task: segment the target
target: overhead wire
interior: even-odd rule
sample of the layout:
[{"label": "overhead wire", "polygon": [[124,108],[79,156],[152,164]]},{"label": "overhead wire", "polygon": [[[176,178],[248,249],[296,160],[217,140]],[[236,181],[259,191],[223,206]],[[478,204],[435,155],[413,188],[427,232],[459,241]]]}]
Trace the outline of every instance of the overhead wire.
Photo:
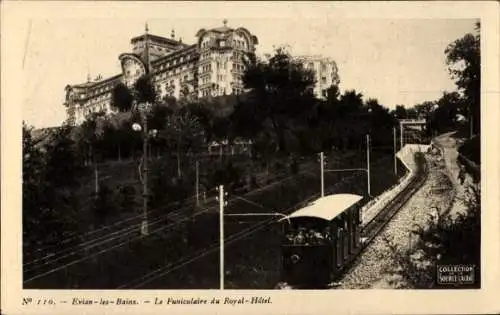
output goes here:
[{"label": "overhead wire", "polygon": [[[46,256],[47,261],[37,264],[33,267],[24,269],[26,273],[27,272],[38,269],[43,266],[49,264],[56,262],[64,258],[69,257],[81,251],[85,251],[98,246],[112,241],[112,240],[120,238],[130,234],[133,234],[136,229],[142,225],[138,224],[136,225],[130,226],[122,230],[118,231],[105,235],[102,237],[85,242],[61,252],[56,257],[52,256]],[[175,219],[178,217],[183,217],[182,213],[178,212],[179,213],[171,213],[167,214],[164,218],[155,220],[155,221],[149,223],[149,227],[153,226],[161,222],[166,219]],[[114,237],[110,236],[115,234],[120,234]],[[101,238],[104,239],[101,241],[97,241]]]},{"label": "overhead wire", "polygon": [[[91,254],[77,260],[75,260],[58,267],[50,269],[50,270],[37,275],[31,277],[23,281],[23,283],[28,283],[32,281],[53,273],[73,265],[97,256],[101,255],[114,249],[122,246],[131,242],[131,241],[138,240],[143,238],[143,236],[139,236],[129,240],[125,241],[115,245],[110,248],[104,249],[96,253]],[[181,222],[189,220],[193,217],[209,211],[211,208],[215,208],[215,206],[212,206],[184,219],[174,223],[172,223],[157,229],[150,232],[150,236],[151,235],[172,226],[176,225]]]},{"label": "overhead wire", "polygon": [[[52,262],[57,261],[63,258],[68,257],[81,250],[91,248],[110,241],[117,237],[110,238],[110,236],[115,234],[119,234],[118,237],[121,237],[132,233],[136,228],[140,227],[141,223],[133,224],[126,227],[120,230],[108,233],[108,234],[92,239],[76,245],[72,247],[64,249],[54,254],[50,254],[44,257],[23,264],[25,267],[33,264],[36,262],[49,259],[53,259],[51,261],[40,264],[45,265]],[[161,222],[167,219],[171,219],[177,216],[182,216],[186,211],[190,211],[190,206],[184,206],[177,210],[179,211],[167,213],[154,220],[149,222],[150,226]],[[54,258],[54,256],[60,255],[67,252],[72,252],[66,255]],[[37,267],[33,268],[28,268],[26,271],[37,269]],[[101,239],[106,239],[100,242],[97,241]],[[79,251],[75,249],[82,247]],[[96,242],[98,243],[95,244],[91,244]],[[216,199],[214,197],[210,199]]]},{"label": "overhead wire", "polygon": [[[142,217],[144,214],[138,214],[138,215],[119,221],[107,226],[102,227],[96,230],[90,231],[85,233],[84,236],[87,235],[94,234],[111,226],[115,226],[127,221],[133,220],[133,219]],[[283,179],[282,180],[273,182],[268,185],[262,187],[257,189],[248,193],[253,193],[267,189],[268,189],[275,185],[279,183],[301,174],[296,174]],[[39,258],[24,264],[25,265],[29,265],[41,260],[49,258],[55,256],[53,253],[41,258]],[[61,243],[68,243],[78,237],[79,239],[82,235],[76,235],[76,233],[72,235],[69,236],[74,238],[67,238]],[[152,210],[153,211],[165,209],[168,205],[159,207]],[[183,201],[196,198],[196,194],[192,196],[180,201]],[[175,202],[168,204],[171,205],[181,202],[179,201]],[[214,191],[217,188],[213,188],[208,191]],[[38,249],[37,252],[42,250],[46,250],[47,248],[42,249]],[[58,245],[53,245],[50,247],[54,247]],[[66,249],[62,251],[69,251]],[[95,241],[94,239],[90,241]]]},{"label": "overhead wire", "polygon": [[[278,183],[295,176],[300,174],[296,174],[283,179],[282,180],[273,182],[268,185],[262,186],[264,187],[251,191],[253,192],[257,192],[264,189],[268,189],[271,186],[278,184]],[[70,237],[75,236],[71,239],[67,238],[61,242],[62,244],[66,244],[71,242],[75,238],[79,238],[83,236],[75,232],[67,236]],[[139,214],[136,216],[119,221],[112,224],[109,226],[114,226],[119,224],[122,222],[129,220],[133,220],[134,218],[142,216],[142,214]],[[47,247],[36,249],[35,253],[54,247],[59,246],[58,244],[54,244]],[[101,230],[106,228],[106,226],[96,230],[88,231],[82,235],[87,235],[99,232]],[[196,198],[196,194],[192,196],[187,198],[181,201],[185,201],[192,198]],[[87,199],[86,205],[91,202],[92,197]],[[286,171],[281,172],[277,175],[282,175],[286,173]],[[180,201],[179,201],[170,203],[170,205],[174,204]],[[208,191],[210,191],[217,188],[213,188]],[[279,176],[275,176],[276,179]],[[165,206],[160,209],[167,207]],[[155,211],[154,209],[151,211]]]},{"label": "overhead wire", "polygon": [[[73,264],[105,252],[117,247],[118,246],[116,245],[112,247],[113,248],[103,250],[98,253],[93,254],[89,256],[84,259],[80,259],[72,262],[61,267],[55,268],[43,274],[39,275],[38,275],[27,280],[25,282],[34,280],[35,279],[41,277],[46,274],[48,274],[66,267]],[[247,194],[251,194],[257,191],[261,191],[267,189],[268,189],[276,184],[277,182],[274,182],[274,183],[252,191]],[[278,182],[282,182],[290,179],[291,178],[295,177],[301,173],[299,171],[299,174],[296,174],[288,177],[279,181]],[[208,211],[210,209],[216,207],[214,206],[210,207],[205,210],[197,214]],[[168,227],[186,220],[186,219],[175,223],[169,224]],[[167,227],[154,230],[157,231],[165,229]],[[122,245],[128,243],[128,241],[127,241],[118,245]],[[191,218],[191,216],[187,218],[187,219]],[[255,225],[251,227],[249,228],[255,227]],[[151,232],[154,233],[156,232]]]},{"label": "overhead wire", "polygon": [[[121,224],[125,222],[133,220],[138,218],[142,219],[143,214],[138,214],[133,216],[113,223],[108,225],[103,226],[97,229],[86,232],[79,236],[77,233],[70,234],[66,239],[61,242],[61,244],[69,243],[77,238],[81,238],[85,236],[91,235]],[[172,202],[168,204],[155,208],[148,212],[149,214],[153,214],[159,211],[167,208],[173,205],[179,204],[188,200],[196,198],[196,195],[194,195],[179,201]],[[61,245],[55,244],[47,247],[36,249],[35,253],[46,250],[53,247],[59,246]],[[37,261],[43,260],[45,258],[39,258],[25,263],[22,265],[28,265],[33,263]],[[52,253],[47,256],[52,256],[56,254]],[[210,192],[216,188],[209,190]],[[184,208],[188,206],[183,205]]]},{"label": "overhead wire", "polygon": [[[181,258],[175,266],[171,264],[165,267],[161,267],[139,278],[133,280],[124,285],[118,287],[119,290],[130,286],[133,288],[138,288],[158,278],[160,278],[192,262],[209,254],[216,252],[219,248],[219,244],[217,243],[206,249],[202,250],[187,256]],[[271,218],[252,226],[248,227],[243,230],[228,236],[228,240],[224,239],[225,246],[240,240],[272,223],[279,221],[279,219]],[[285,213],[289,211],[301,203],[303,202],[300,202],[291,207],[287,208],[284,212]],[[147,278],[151,275],[155,275],[148,279]],[[142,281],[136,284],[135,283],[136,281]]]}]

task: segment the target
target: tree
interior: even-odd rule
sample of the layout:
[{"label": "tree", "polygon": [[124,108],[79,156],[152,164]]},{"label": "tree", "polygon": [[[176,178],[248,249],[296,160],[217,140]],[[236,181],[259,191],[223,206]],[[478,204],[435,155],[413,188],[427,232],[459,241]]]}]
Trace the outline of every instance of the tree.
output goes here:
[{"label": "tree", "polygon": [[363,95],[355,90],[347,90],[337,99],[336,93],[331,94],[325,104],[319,106],[320,111],[317,115],[318,122],[318,126],[322,126],[317,132],[319,137],[323,131],[321,129],[329,130],[329,134],[328,138],[323,140],[323,147],[325,148],[333,146],[344,149],[351,148],[360,147],[365,135],[369,132],[369,114],[363,103]]},{"label": "tree", "polygon": [[449,71],[457,86],[462,93],[466,101],[465,114],[472,119],[474,133],[480,132],[480,86],[481,74],[480,67],[481,63],[480,44],[480,24],[478,21],[475,26],[475,34],[469,33],[453,42],[445,50],[446,60],[449,67]]},{"label": "tree", "polygon": [[359,112],[363,106],[363,95],[360,93],[358,93],[354,90],[347,90],[341,95],[340,100],[340,105],[341,107],[340,112],[345,115],[351,113]]},{"label": "tree", "polygon": [[369,112],[369,132],[371,136],[371,139],[373,146],[390,146],[392,143],[392,129],[396,122],[393,116],[389,112],[388,108],[385,107],[380,104],[377,99],[370,98],[366,103],[366,106]]},{"label": "tree", "polygon": [[210,142],[215,139],[214,125],[215,115],[214,111],[204,102],[192,102],[186,105],[185,110],[189,112],[200,124],[204,131],[205,139],[206,143]]},{"label": "tree", "polygon": [[433,110],[436,102],[426,101],[425,102],[418,104],[415,105],[414,108],[416,112],[418,117],[425,118],[429,117]]},{"label": "tree", "polygon": [[411,107],[407,109],[406,108],[407,115],[407,119],[418,119],[418,113],[415,108]]},{"label": "tree", "polygon": [[[143,122],[144,119],[151,120],[151,112],[154,112],[158,105],[158,96],[155,89],[150,75],[146,74],[138,78],[131,88],[122,83],[118,84],[113,91],[112,96],[112,107],[119,109],[122,112],[128,112],[130,116],[130,121],[129,119],[130,126],[127,128],[131,128],[132,123],[139,121]],[[142,106],[147,103],[153,107],[144,110],[142,108]],[[154,123],[157,123],[157,120],[153,120]],[[149,137],[149,133],[146,135],[142,135]],[[130,129],[125,132],[128,133]]]},{"label": "tree", "polygon": [[23,242],[25,249],[32,250],[36,248],[38,243],[43,241],[43,233],[40,231],[43,223],[42,213],[44,192],[46,188],[45,175],[45,160],[43,154],[38,146],[39,141],[34,139],[32,135],[33,128],[27,126],[23,121],[23,178],[22,182],[23,196]]},{"label": "tree", "polygon": [[319,139],[321,143],[320,147],[327,149],[337,144],[338,132],[338,125],[335,121],[345,118],[341,115],[340,106],[341,104],[340,99],[341,95],[337,85],[333,85],[327,89],[327,97],[325,101],[318,101],[311,115],[308,116],[308,128],[314,130],[314,135],[310,134],[310,135],[303,134],[302,142],[309,142],[310,138]]},{"label": "tree", "polygon": [[436,102],[437,106],[436,110],[432,113],[431,122],[431,127],[438,132],[442,132],[450,130],[456,128],[456,117],[463,100],[457,92],[444,92],[441,98]]},{"label": "tree", "polygon": [[327,89],[327,100],[328,104],[330,104],[334,106],[338,104],[340,96],[340,90],[338,86],[339,85],[334,84]]},{"label": "tree", "polygon": [[150,75],[144,75],[137,79],[131,89],[122,83],[117,84],[113,90],[112,95],[111,102],[111,106],[117,109],[122,112],[129,112],[134,110],[134,105],[148,102],[152,104],[157,103],[158,98]]},{"label": "tree", "polygon": [[152,104],[157,103],[157,94],[153,84],[152,79],[150,75],[144,75],[140,77],[135,83],[132,92],[133,97],[134,95],[134,99],[137,103],[141,103],[148,102]]},{"label": "tree", "polygon": [[78,212],[80,205],[77,191],[80,185],[79,178],[81,178],[85,171],[83,164],[77,153],[75,141],[72,138],[72,127],[64,125],[55,131],[52,141],[47,144],[45,148],[46,154],[46,162],[45,166],[44,179],[45,184],[41,187],[43,195],[43,200],[39,203],[40,226],[42,237],[50,244],[57,244],[68,234],[73,234],[78,228],[79,219]]},{"label": "tree", "polygon": [[118,212],[118,204],[117,199],[112,189],[105,184],[101,184],[98,192],[94,200],[93,205],[94,214],[97,219],[97,222],[104,224]]},{"label": "tree", "polygon": [[253,55],[249,55],[246,63],[247,69],[243,77],[244,85],[249,91],[247,100],[239,103],[236,107],[231,119],[234,123],[236,134],[246,137],[257,137],[259,133],[264,132],[268,127],[278,140],[276,151],[287,152],[286,141],[287,136],[294,136],[294,129],[298,124],[305,123],[302,119],[305,113],[309,111],[315,104],[315,99],[311,89],[314,83],[314,71],[304,69],[299,62],[295,62],[290,54],[283,48],[278,48],[273,55],[266,60],[260,60]]},{"label": "tree", "polygon": [[121,112],[125,112],[129,111],[132,106],[134,99],[133,95],[129,88],[123,83],[118,83],[113,90],[112,94],[111,105],[112,107],[117,109]]},{"label": "tree", "polygon": [[105,121],[104,117],[104,113],[100,112],[94,113],[86,117],[85,121],[81,124],[77,130],[76,135],[77,139],[79,152],[84,156],[84,163],[86,164],[95,163],[97,158],[101,152],[97,152],[98,143],[101,139],[104,129]]},{"label": "tree", "polygon": [[[57,130],[54,135],[54,141],[46,145],[47,158],[46,171],[47,178],[54,187],[59,188],[70,188],[78,186],[78,175],[82,173],[83,169],[81,159],[77,154],[76,143],[72,138],[71,134],[72,130],[71,126],[64,125]],[[71,174],[76,176],[68,176]]]},{"label": "tree", "polygon": [[394,112],[394,116],[398,119],[404,119],[408,118],[408,114],[406,108],[405,109],[404,105],[396,105]]},{"label": "tree", "polygon": [[159,137],[164,140],[168,145],[168,147],[176,152],[177,166],[177,174],[179,178],[182,177],[181,160],[190,152],[198,153],[204,146],[204,134],[203,129],[198,119],[187,111],[180,110],[167,117],[165,129],[161,131]]}]

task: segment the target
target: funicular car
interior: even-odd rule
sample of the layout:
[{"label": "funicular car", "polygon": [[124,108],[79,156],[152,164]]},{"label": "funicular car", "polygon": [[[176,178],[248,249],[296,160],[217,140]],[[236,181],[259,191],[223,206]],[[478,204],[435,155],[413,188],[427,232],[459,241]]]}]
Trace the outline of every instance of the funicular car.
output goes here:
[{"label": "funicular car", "polygon": [[282,220],[283,226],[282,260],[283,264],[282,275],[282,283],[286,283],[286,287],[299,288],[321,288],[328,287],[353,255],[357,252],[360,246],[360,228],[361,222],[360,212],[362,196],[351,194],[335,194],[320,198],[291,214]]}]

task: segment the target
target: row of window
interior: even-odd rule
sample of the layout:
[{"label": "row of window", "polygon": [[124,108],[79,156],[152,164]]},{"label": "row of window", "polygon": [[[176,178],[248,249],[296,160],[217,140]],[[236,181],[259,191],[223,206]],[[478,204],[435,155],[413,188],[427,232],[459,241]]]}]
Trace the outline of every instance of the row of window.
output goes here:
[{"label": "row of window", "polygon": [[203,43],[202,41],[201,48],[204,49],[202,48],[207,48],[210,42],[211,41],[204,41]]},{"label": "row of window", "polygon": [[[327,64],[323,62],[321,62],[321,69],[319,69],[323,72],[327,71]],[[309,69],[314,69],[314,63],[312,62],[308,62],[307,67]]]},{"label": "row of window", "polygon": [[159,65],[159,69],[162,70],[166,69],[172,66],[183,63],[184,61],[188,61],[191,59],[191,55],[187,54],[189,55],[183,56],[182,56],[178,59],[174,59],[174,60],[163,63]]},{"label": "row of window", "polygon": [[86,96],[91,97],[102,93],[108,91],[109,91],[114,87],[111,85],[107,85],[99,89],[91,90],[88,94],[82,93],[80,95],[80,99],[84,99]]},{"label": "row of window", "polygon": [[[241,40],[237,40],[235,39],[233,40],[232,41],[233,47],[242,48],[246,48],[246,44],[245,41]],[[210,43],[210,41],[204,41],[203,43],[202,41],[201,48],[203,49],[209,47]],[[226,47],[226,40],[220,40],[219,42],[219,46],[222,47]]]},{"label": "row of window", "polygon": [[206,52],[205,52],[201,54],[200,55],[200,60],[205,60],[209,58],[210,58],[211,54],[211,53],[212,52],[208,51]]},{"label": "row of window", "polygon": [[107,99],[111,97],[111,93],[107,93],[98,97],[92,98],[90,98],[89,103],[90,104],[91,104]]},{"label": "row of window", "polygon": [[244,55],[245,54],[239,51],[233,51],[233,56],[234,60],[238,60],[236,61],[242,60],[242,59]]},{"label": "row of window", "polygon": [[242,71],[244,71],[245,67],[244,65],[237,63],[233,63],[233,70]]},{"label": "row of window", "polygon": [[[184,70],[188,69],[189,68],[193,66],[191,65],[189,66],[183,66],[183,67],[179,69],[179,68],[172,71],[164,72],[158,76],[157,75],[157,79],[163,79],[169,76],[177,74]],[[202,66],[199,68],[200,73],[204,73],[212,71],[212,69],[211,64],[207,64]],[[237,63],[233,63],[232,68],[234,69],[232,70],[244,71],[245,67],[244,65]],[[216,68],[219,69],[227,69],[227,62],[217,62],[216,64]]]},{"label": "row of window", "polygon": [[201,97],[207,97],[211,95],[211,89],[209,88],[205,89],[199,91],[201,92]]},{"label": "row of window", "polygon": [[[211,76],[204,76],[199,79],[201,85],[208,83],[211,81]],[[238,84],[242,85],[243,83],[243,81],[241,77],[237,76],[235,78],[234,76],[232,81],[234,84]],[[224,75],[219,74],[218,76],[217,74],[217,81],[222,82],[226,82],[227,77]]]},{"label": "row of window", "polygon": [[211,69],[211,64],[208,64],[200,67],[200,72],[203,73],[209,72],[213,69]]},{"label": "row of window", "polygon": [[183,71],[187,70],[193,66],[191,65],[186,65],[184,66],[167,72],[167,71],[164,72],[156,76],[156,80],[164,79],[170,76],[178,74],[182,72]]},{"label": "row of window", "polygon": [[210,82],[210,76],[207,76],[203,77],[200,79],[201,83],[202,84],[206,84]]},{"label": "row of window", "polygon": [[216,68],[218,69],[222,68],[223,69],[227,69],[227,62],[216,62]]},{"label": "row of window", "polygon": [[228,57],[231,55],[228,55],[224,56],[217,52],[213,52],[207,51],[200,54],[200,60],[205,60],[210,58],[211,57],[221,56],[224,61],[232,60],[230,61],[238,61],[242,59],[243,57],[243,53],[240,51],[233,51],[232,53],[232,57]]},{"label": "row of window", "polygon": [[243,80],[240,78],[242,77],[236,76],[233,78],[233,82],[236,84],[243,84]]},{"label": "row of window", "polygon": [[109,103],[105,103],[97,106],[92,106],[94,105],[79,108],[77,111],[77,115],[88,115],[94,112],[102,111],[107,110],[105,111],[111,110]]},{"label": "row of window", "polygon": [[[185,75],[179,79],[179,81],[180,83],[185,82],[190,80],[190,76],[186,74],[187,75]],[[174,80],[170,80],[169,83],[165,83],[165,88],[166,90],[169,86],[173,87],[175,86],[175,82]],[[161,84],[159,84],[155,87],[159,90],[161,90]]]},{"label": "row of window", "polygon": [[[214,92],[218,94],[216,95],[224,95],[226,91],[224,88],[216,89],[214,89],[210,87],[207,88],[201,89],[200,88],[200,93],[201,97],[207,97],[213,94]],[[238,94],[242,94],[244,90],[241,88],[236,87],[232,89],[233,94],[238,95]]]},{"label": "row of window", "polygon": [[246,48],[246,42],[242,40],[233,40],[233,44],[235,47],[242,48]]}]

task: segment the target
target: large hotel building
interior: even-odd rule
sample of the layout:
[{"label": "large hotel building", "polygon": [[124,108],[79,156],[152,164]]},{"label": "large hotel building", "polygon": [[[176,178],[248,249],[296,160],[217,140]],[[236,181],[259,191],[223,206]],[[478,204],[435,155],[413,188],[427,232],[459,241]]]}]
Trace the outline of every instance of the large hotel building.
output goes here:
[{"label": "large hotel building", "polygon": [[[243,56],[248,52],[255,52],[258,41],[257,37],[244,28],[229,28],[225,19],[221,27],[210,29],[201,29],[196,34],[196,43],[192,44],[183,43],[181,39],[176,39],[173,30],[170,38],[149,34],[147,26],[145,34],[131,39],[132,52],[120,54],[119,58],[122,72],[109,78],[99,78],[91,82],[89,77],[86,83],[67,85],[65,89],[66,94],[65,105],[67,109],[67,116],[69,124],[80,124],[91,112],[102,111],[111,114],[111,95],[115,86],[120,82],[131,87],[139,77],[149,72],[152,76],[153,81],[160,97],[171,96],[178,98],[185,96],[199,98],[242,93],[243,89],[242,77],[244,72]],[[300,57],[301,62],[316,71],[316,85],[314,89],[315,93],[318,97],[325,97],[326,89],[338,81],[338,74],[337,67],[334,61],[319,57]]]}]

